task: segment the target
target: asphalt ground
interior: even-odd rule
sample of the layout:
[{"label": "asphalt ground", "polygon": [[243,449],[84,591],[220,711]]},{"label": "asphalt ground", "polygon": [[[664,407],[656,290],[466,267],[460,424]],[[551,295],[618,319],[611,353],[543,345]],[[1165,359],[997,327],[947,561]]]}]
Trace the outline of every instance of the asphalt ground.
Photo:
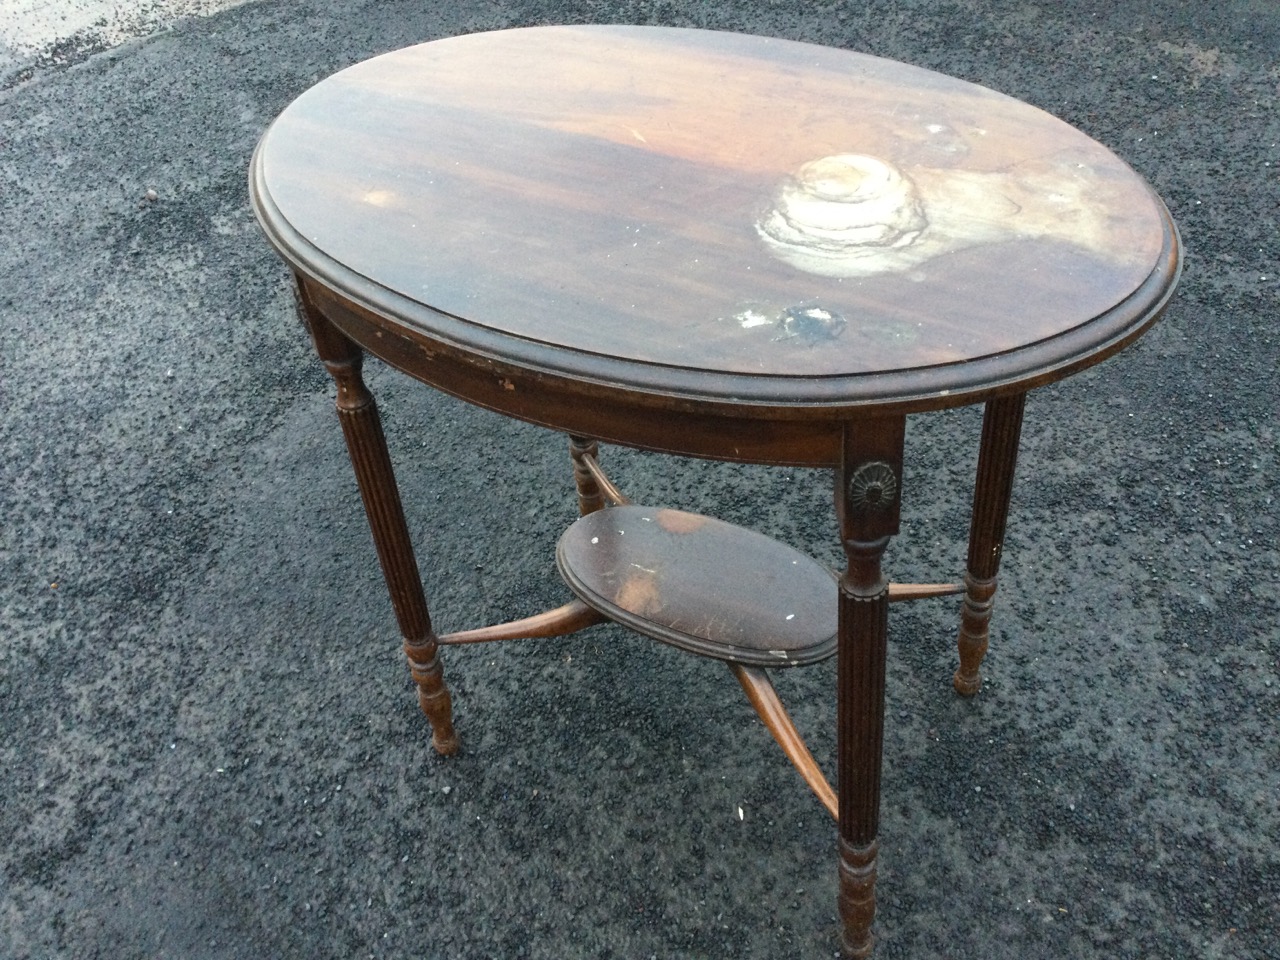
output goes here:
[{"label": "asphalt ground", "polygon": [[[834,830],[721,667],[603,626],[571,638],[446,651],[463,753],[435,757],[412,691],[323,374],[293,316],[286,273],[259,236],[245,194],[249,154],[271,117],[319,78],[379,52],[448,34],[548,22],[658,22],[756,32],[869,51],[977,81],[1052,111],[1116,150],[1163,194],[1184,233],[1187,272],[1165,320],[1119,358],[1031,395],[984,689],[971,701],[952,694],[954,600],[894,607],[891,622],[878,930],[880,958],[1280,958],[1280,605],[1276,473],[1280,173],[1280,8],[1271,1],[1028,4],[1019,0],[779,2],[265,0],[110,47],[88,35],[6,58],[0,84],[0,948],[2,958],[818,958],[836,953]],[[549,564],[556,537],[574,513],[564,438],[461,405],[375,367],[372,372],[440,630],[523,615],[567,599]],[[745,523],[836,563],[830,482],[824,473],[735,467],[609,450],[606,461],[635,497]],[[961,567],[980,414],[974,410],[914,418],[909,426],[903,526],[887,565],[899,581],[952,578]],[[833,750],[834,668],[829,664],[779,676],[781,693],[827,767]]]}]

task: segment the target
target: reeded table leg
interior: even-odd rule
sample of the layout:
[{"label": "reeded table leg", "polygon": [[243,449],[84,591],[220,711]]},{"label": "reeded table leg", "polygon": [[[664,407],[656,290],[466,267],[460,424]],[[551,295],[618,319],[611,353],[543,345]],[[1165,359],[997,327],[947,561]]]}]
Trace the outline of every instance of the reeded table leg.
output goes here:
[{"label": "reeded table leg", "polygon": [[1025,393],[989,400],[986,405],[974,495],[963,606],[958,641],[960,663],[952,681],[956,691],[965,696],[975,695],[981,686],[980,666],[988,647],[989,626],[1015,471],[1025,399]]},{"label": "reeded table leg", "polygon": [[842,467],[836,473],[836,502],[847,565],[839,587],[838,709],[839,867],[839,912],[842,923],[842,945],[846,957],[865,958],[872,953],[871,928],[875,913],[875,888],[884,715],[889,589],[881,570],[881,559],[892,535],[898,532],[904,417],[854,423],[846,427]]},{"label": "reeded table leg", "polygon": [[318,355],[337,384],[336,407],[401,632],[413,679],[418,686],[420,707],[431,723],[433,747],[441,754],[454,754],[460,745],[453,727],[451,697],[443,677],[434,633],[376,404],[361,377],[362,351],[309,304],[305,288],[300,282],[297,289],[299,314],[311,334]]}]

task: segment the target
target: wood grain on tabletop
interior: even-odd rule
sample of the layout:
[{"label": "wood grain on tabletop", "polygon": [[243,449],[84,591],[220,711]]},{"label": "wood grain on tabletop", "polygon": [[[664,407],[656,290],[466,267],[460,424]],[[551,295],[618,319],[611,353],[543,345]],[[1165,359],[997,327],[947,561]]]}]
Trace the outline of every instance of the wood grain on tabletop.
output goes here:
[{"label": "wood grain on tabletop", "polygon": [[787,377],[824,377],[949,364],[1017,349],[1087,323],[1125,299],[1171,258],[1162,207],[1140,178],[1110,152],[1060,120],[1001,94],[914,67],[846,51],[734,34],[627,27],[562,27],[463,36],[400,50],[344,70],[305,93],[281,116],[263,142],[262,177],[284,220],[326,256],[412,302],[528,341],[674,367]]}]

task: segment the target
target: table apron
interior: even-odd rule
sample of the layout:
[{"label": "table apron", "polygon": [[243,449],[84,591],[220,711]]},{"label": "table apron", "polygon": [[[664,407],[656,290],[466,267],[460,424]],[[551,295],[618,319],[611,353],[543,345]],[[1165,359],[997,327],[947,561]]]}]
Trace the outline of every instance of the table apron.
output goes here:
[{"label": "table apron", "polygon": [[724,461],[786,466],[835,467],[840,461],[844,424],[858,419],[755,418],[718,412],[714,403],[702,404],[699,411],[679,409],[679,398],[665,398],[606,389],[592,383],[526,369],[435,342],[423,336],[392,331],[379,322],[379,317],[299,274],[309,301],[346,335],[368,353],[428,385],[474,405],[561,432],[650,451]]}]

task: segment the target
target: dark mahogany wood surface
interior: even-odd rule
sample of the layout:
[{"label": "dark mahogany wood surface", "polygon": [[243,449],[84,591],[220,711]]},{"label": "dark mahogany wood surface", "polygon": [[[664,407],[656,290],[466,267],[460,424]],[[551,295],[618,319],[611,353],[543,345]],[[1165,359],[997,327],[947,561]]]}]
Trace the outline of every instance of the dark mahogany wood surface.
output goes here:
[{"label": "dark mahogany wood surface", "polygon": [[[544,27],[456,37],[396,51],[344,70],[299,96],[264,135],[250,176],[255,208],[271,241],[306,281],[328,289],[316,301],[352,338],[427,382],[503,412],[620,442],[718,456],[779,462],[833,462],[830,422],[890,408],[896,412],[959,405],[1055,379],[1120,349],[1156,318],[1170,294],[1181,262],[1176,232],[1162,203],[1136,174],[1105,148],[1045,112],[974,85],[875,57],[781,40],[702,31],[633,27]],[[650,438],[536,411],[538,389],[580,405],[590,402],[738,417],[731,449],[698,451],[704,437],[664,446]],[[743,450],[751,419],[789,423],[785,442],[809,450]],[[823,434],[819,441],[794,440],[807,429]],[[408,345],[378,343],[388,333]]]}]

